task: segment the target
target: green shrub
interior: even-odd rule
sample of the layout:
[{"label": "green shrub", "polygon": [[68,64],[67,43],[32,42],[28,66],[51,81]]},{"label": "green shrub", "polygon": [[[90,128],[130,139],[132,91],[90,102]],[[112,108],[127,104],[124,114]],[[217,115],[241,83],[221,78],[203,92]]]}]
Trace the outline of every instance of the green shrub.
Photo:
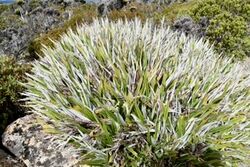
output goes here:
[{"label": "green shrub", "polygon": [[44,56],[41,60],[34,63],[33,74],[29,76],[27,85],[27,105],[32,108],[33,112],[49,118],[58,126],[60,131],[64,132],[82,152],[82,164],[97,166],[150,166],[155,167],[164,166],[224,166],[237,165],[238,162],[247,163],[249,152],[249,141],[250,77],[248,72],[242,72],[242,67],[234,63],[229,59],[218,56],[209,45],[202,40],[197,40],[172,31],[164,25],[156,27],[150,22],[141,23],[137,20],[129,22],[119,20],[115,23],[108,20],[100,20],[78,28],[75,33],[71,30],[56,43],[54,48],[44,48]]},{"label": "green shrub", "polygon": [[250,38],[249,36],[250,30],[249,32],[250,10],[250,1],[246,0],[203,0],[192,10],[192,14],[195,19],[198,20],[202,17],[206,17],[210,20],[210,24],[207,30],[207,37],[211,42],[215,44],[216,49],[221,52],[221,51],[227,54],[232,56],[236,56],[237,58],[241,58],[246,56],[250,56],[250,47],[249,42]]},{"label": "green shrub", "polygon": [[9,123],[20,116],[24,114],[22,110],[23,110],[22,103],[18,101],[22,98],[20,94],[24,89],[23,85],[22,87],[19,82],[25,82],[26,80],[24,76],[24,74],[30,70],[30,66],[28,65],[22,65],[18,64],[14,58],[5,56],[0,56],[0,121],[1,119],[0,128],[0,135],[8,124]]}]

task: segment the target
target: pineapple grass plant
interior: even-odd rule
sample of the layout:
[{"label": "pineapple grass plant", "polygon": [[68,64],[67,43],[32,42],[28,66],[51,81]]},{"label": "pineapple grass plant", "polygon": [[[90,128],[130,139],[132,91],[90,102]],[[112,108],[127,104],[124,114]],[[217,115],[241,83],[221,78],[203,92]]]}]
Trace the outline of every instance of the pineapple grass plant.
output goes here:
[{"label": "pineapple grass plant", "polygon": [[58,130],[68,135],[68,141],[73,143],[81,151],[82,159],[81,163],[90,166],[203,166],[228,166],[240,163],[247,163],[249,153],[249,140],[250,78],[249,73],[245,71],[238,65],[232,63],[231,59],[222,58],[216,54],[207,42],[189,37],[172,31],[163,24],[156,27],[149,20],[142,24],[139,20],[110,22],[109,20],[96,20],[89,25],[83,25],[77,28],[76,32],[70,31],[54,44],[54,48],[45,47],[43,50],[44,54],[40,61],[35,62],[32,75],[29,75],[26,96],[27,105],[32,108],[32,111],[46,119],[50,119],[58,126]]}]

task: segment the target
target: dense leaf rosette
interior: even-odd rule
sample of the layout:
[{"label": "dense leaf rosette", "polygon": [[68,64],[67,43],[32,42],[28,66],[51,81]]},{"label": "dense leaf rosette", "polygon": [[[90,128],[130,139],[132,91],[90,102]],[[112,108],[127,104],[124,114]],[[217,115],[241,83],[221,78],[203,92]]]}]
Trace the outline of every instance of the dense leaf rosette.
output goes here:
[{"label": "dense leaf rosette", "polygon": [[164,25],[156,27],[149,21],[143,24],[138,20],[127,22],[119,21],[114,23],[107,20],[96,20],[92,24],[80,26],[76,32],[69,31],[60,41],[55,43],[55,48],[45,48],[43,52],[45,56],[34,64],[33,74],[29,76],[29,81],[27,85],[27,104],[32,108],[34,113],[52,119],[62,132],[67,131],[70,140],[82,151],[83,164],[98,166],[220,166],[238,163],[246,163],[249,152],[249,136],[250,80],[249,73],[244,72],[240,65],[234,63],[229,59],[222,58],[214,53],[208,42],[191,38],[173,31]]}]

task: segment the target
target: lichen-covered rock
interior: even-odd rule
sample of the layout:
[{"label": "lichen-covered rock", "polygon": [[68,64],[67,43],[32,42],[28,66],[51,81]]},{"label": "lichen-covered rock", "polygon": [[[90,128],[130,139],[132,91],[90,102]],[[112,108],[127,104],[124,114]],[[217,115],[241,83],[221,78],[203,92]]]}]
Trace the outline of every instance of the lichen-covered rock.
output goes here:
[{"label": "lichen-covered rock", "polygon": [[208,19],[204,17],[197,23],[190,17],[188,16],[183,16],[185,17],[181,17],[175,21],[173,25],[173,29],[176,30],[183,32],[187,35],[193,35],[197,37],[204,37],[205,35],[206,30],[209,24],[209,23]]},{"label": "lichen-covered rock", "polygon": [[25,163],[27,167],[67,167],[76,166],[79,156],[75,148],[68,144],[62,144],[59,139],[59,135],[48,133],[45,129],[52,128],[52,124],[45,124],[39,120],[36,116],[32,115],[28,115],[24,117],[17,120],[7,127],[5,132],[2,137],[2,141],[4,146],[17,157]]},{"label": "lichen-covered rock", "polygon": [[15,159],[6,153],[2,150],[0,148],[0,167],[25,167],[25,164],[20,161],[16,159]]},{"label": "lichen-covered rock", "polygon": [[101,2],[98,6],[98,14],[102,16],[103,16],[107,15],[110,11],[114,10],[118,10],[121,9],[128,4],[131,0],[101,0]]},{"label": "lichen-covered rock", "polygon": [[31,41],[38,36],[64,24],[64,22],[71,18],[67,18],[63,17],[64,14],[84,3],[84,1],[76,0],[46,0],[42,1],[36,0],[24,0],[22,4],[18,3],[14,3],[10,5],[1,5],[0,7],[5,7],[5,9],[0,12],[0,54],[13,55],[19,58],[24,57],[30,56],[28,50],[28,46]]}]

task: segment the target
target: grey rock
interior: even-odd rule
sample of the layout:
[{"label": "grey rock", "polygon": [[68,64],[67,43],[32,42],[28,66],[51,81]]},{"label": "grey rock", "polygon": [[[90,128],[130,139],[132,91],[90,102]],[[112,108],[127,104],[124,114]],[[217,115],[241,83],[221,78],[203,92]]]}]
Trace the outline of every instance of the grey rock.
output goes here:
[{"label": "grey rock", "polygon": [[27,167],[69,167],[76,166],[79,160],[79,155],[75,148],[69,144],[67,144],[60,146],[61,141],[59,135],[53,135],[45,132],[44,127],[51,126],[52,128],[52,124],[44,124],[39,121],[35,115],[28,115],[24,117],[17,120],[7,127],[5,132],[2,137],[3,144],[8,150],[25,163]]},{"label": "grey rock", "polygon": [[12,28],[8,28],[2,31],[0,31],[0,53],[3,53],[7,55],[17,55],[20,53],[30,37],[30,33],[28,33],[29,28],[27,27],[23,27],[21,28],[16,28],[18,29]]},{"label": "grey rock", "polygon": [[98,9],[98,14],[102,16],[103,16],[107,15],[110,11],[114,10],[118,10],[121,9],[129,3],[130,3],[130,0],[104,0],[106,1],[102,1],[98,6],[97,11]]},{"label": "grey rock", "polygon": [[190,17],[189,16],[185,16],[178,19],[174,22],[173,27],[174,30],[179,30],[177,31],[183,32],[187,35],[193,35],[200,38],[200,37],[204,37],[206,32],[207,26],[208,28],[209,23],[208,19],[204,17],[197,23]]},{"label": "grey rock", "polygon": [[65,11],[62,15],[63,19],[64,19],[68,20],[70,17],[70,13],[66,11],[66,13]]},{"label": "grey rock", "polygon": [[[18,57],[22,57],[29,54],[28,49],[29,44],[40,34],[45,33],[54,28],[62,25],[69,17],[62,17],[60,11],[55,8],[64,6],[76,7],[85,2],[82,0],[48,0],[38,1],[34,4],[31,4],[35,2],[31,0],[25,0],[23,5],[12,4],[10,12],[9,10],[1,14],[0,17],[5,17],[16,15],[16,18],[18,18],[18,24],[16,23],[17,21],[11,21],[7,23],[8,27],[0,31],[0,54],[11,55]],[[18,10],[18,13],[14,13]]]},{"label": "grey rock", "polygon": [[190,0],[165,0],[161,2],[165,2],[164,3],[169,5],[175,3],[179,3],[188,2]]}]

